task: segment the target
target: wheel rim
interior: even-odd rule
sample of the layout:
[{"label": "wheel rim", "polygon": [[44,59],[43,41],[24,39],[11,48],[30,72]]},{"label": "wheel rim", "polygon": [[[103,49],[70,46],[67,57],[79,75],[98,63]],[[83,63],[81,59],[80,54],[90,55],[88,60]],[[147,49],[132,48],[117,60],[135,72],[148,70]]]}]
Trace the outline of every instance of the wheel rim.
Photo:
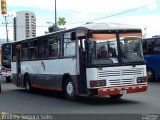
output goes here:
[{"label": "wheel rim", "polygon": [[69,96],[73,96],[74,92],[74,87],[72,82],[68,82],[66,89],[67,92]]}]

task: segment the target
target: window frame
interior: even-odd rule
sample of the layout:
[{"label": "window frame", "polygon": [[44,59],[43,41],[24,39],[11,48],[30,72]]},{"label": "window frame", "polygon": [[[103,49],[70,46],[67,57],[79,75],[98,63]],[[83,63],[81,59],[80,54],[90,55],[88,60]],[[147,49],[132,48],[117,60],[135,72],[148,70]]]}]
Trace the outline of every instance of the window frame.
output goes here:
[{"label": "window frame", "polygon": [[[60,53],[61,55],[60,51],[61,52],[60,48],[61,50],[61,45],[60,40],[61,42],[61,38],[60,34],[53,34],[48,36],[47,37],[47,43],[48,41],[47,48],[48,48],[47,51],[48,49],[47,53],[48,59],[55,59],[60,58]],[[58,48],[56,52],[59,52],[55,54],[58,54],[55,56],[50,56],[50,50],[50,46],[54,46],[55,45],[57,45],[57,49]],[[53,40],[52,42],[54,43],[50,43],[50,40]],[[56,49],[51,49],[51,50],[55,50]],[[53,39],[51,39],[51,38],[52,38]],[[56,47],[54,47],[54,48],[55,48]],[[53,52],[54,51],[52,51],[52,52]]]},{"label": "window frame", "polygon": [[[63,36],[62,50],[62,57],[65,58],[72,58],[76,57],[77,51],[76,52],[76,48],[77,44],[76,46],[77,42],[76,43],[77,39],[76,41],[77,38],[75,37],[76,33],[75,31],[67,31],[65,32],[64,32],[62,36]],[[75,54],[74,55],[70,55],[66,56],[68,55],[65,56],[65,52],[64,54],[65,50],[65,45],[64,47],[65,43],[69,43],[73,42],[74,40],[75,45]],[[70,39],[70,42],[65,42],[65,39]],[[70,34],[69,37],[66,37],[65,34],[66,34],[69,33]],[[73,40],[74,37],[76,39]]]}]

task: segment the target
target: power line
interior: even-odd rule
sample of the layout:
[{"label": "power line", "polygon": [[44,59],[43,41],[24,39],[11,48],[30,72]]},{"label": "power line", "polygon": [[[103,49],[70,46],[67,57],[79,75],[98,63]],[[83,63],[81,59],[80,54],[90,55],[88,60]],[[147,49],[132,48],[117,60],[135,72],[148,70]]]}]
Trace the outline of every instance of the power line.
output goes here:
[{"label": "power line", "polygon": [[[156,3],[160,1],[160,0],[156,0],[154,1],[149,3],[136,8],[135,8],[121,12],[110,15],[98,18],[86,21],[77,22],[73,23],[69,23],[65,25],[68,25],[81,23],[85,23],[89,21],[91,22],[94,21],[108,18],[116,16],[130,12],[140,9],[147,6],[152,3],[156,2]],[[41,26],[35,26],[38,27],[49,27],[47,26],[43,26],[39,25]],[[26,27],[24,26],[15,26],[18,27]],[[7,26],[10,27],[14,27],[12,26]],[[0,25],[0,26],[4,26],[2,25]]]},{"label": "power line", "polygon": [[[123,14],[133,11],[140,9],[147,6],[152,3],[156,2],[156,3],[160,1],[158,0],[153,1],[155,2],[151,2],[147,4],[143,5],[139,7],[128,10],[121,12],[110,15],[98,18],[90,20],[89,19],[90,22],[102,19],[104,19],[112,17]],[[68,25],[72,24],[85,23],[89,21],[81,21],[83,22],[78,22],[66,24]]]}]

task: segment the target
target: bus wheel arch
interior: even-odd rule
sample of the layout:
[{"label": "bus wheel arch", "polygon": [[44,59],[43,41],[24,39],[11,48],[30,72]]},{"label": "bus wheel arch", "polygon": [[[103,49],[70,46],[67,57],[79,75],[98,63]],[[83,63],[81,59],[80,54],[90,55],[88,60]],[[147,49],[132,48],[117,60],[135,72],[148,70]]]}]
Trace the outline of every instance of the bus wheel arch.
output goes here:
[{"label": "bus wheel arch", "polygon": [[67,99],[71,100],[75,100],[77,96],[76,95],[76,90],[75,85],[70,75],[68,74],[64,74],[63,78],[61,79],[63,80],[62,83],[63,91]]}]

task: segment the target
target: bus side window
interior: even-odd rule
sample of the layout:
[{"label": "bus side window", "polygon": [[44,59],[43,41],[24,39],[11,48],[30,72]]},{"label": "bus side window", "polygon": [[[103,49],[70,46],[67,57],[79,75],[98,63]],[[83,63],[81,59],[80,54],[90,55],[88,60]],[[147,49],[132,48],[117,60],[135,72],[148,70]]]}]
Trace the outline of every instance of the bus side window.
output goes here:
[{"label": "bus side window", "polygon": [[23,43],[22,44],[22,50],[20,51],[22,51],[21,55],[21,59],[24,60],[28,60],[28,50],[29,44],[28,46],[28,41]]},{"label": "bus side window", "polygon": [[32,48],[31,50],[30,48],[30,59],[36,59],[37,57],[37,49],[36,48]]},{"label": "bus side window", "polygon": [[153,52],[156,53],[160,53],[160,39],[156,40],[156,41],[153,48]]},{"label": "bus side window", "polygon": [[48,47],[49,57],[59,57],[59,48],[60,50],[59,46],[60,36],[58,35],[53,35],[49,37],[49,46]]},{"label": "bus side window", "polygon": [[76,38],[71,35],[73,35],[72,32],[68,32],[64,34],[64,42],[63,46],[64,48],[63,47],[64,52],[63,50],[64,57],[69,57],[77,55],[76,54],[76,44],[74,39]]},{"label": "bus side window", "polygon": [[38,40],[34,40],[30,42],[30,59],[33,60],[33,59],[37,59],[38,53],[37,48],[38,50],[37,41]]},{"label": "bus side window", "polygon": [[48,44],[47,39],[44,38],[46,37],[41,37],[40,39],[39,37],[38,44],[38,58],[40,59],[44,58],[43,59],[47,57],[46,48],[47,50],[47,42]]},{"label": "bus side window", "polygon": [[15,62],[16,60],[16,44],[12,44],[12,61]]}]

